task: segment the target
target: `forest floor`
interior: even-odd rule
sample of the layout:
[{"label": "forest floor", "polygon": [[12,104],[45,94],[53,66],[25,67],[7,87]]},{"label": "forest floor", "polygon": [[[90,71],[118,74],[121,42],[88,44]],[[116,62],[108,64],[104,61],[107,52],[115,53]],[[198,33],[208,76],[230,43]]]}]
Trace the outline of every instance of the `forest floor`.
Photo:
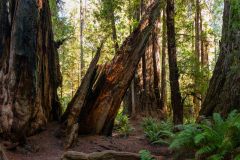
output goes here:
[{"label": "forest floor", "polygon": [[[112,137],[96,136],[79,136],[78,142],[76,146],[70,150],[83,152],[86,153],[97,152],[107,150],[124,151],[128,152],[139,153],[139,151],[143,149],[148,150],[152,153],[152,155],[156,156],[158,160],[170,160],[171,153],[166,146],[151,145],[144,136],[144,134],[140,124],[141,121],[135,119],[130,121],[131,124],[134,129],[128,138],[121,137],[116,133],[114,132]],[[59,160],[65,151],[63,147],[63,140],[56,138],[55,135],[56,129],[58,128],[58,124],[54,123],[51,123],[46,130],[37,135],[28,138],[28,143],[31,149],[36,151],[34,152],[30,152],[25,149],[19,148],[13,151],[6,151],[7,157],[11,160]]]}]

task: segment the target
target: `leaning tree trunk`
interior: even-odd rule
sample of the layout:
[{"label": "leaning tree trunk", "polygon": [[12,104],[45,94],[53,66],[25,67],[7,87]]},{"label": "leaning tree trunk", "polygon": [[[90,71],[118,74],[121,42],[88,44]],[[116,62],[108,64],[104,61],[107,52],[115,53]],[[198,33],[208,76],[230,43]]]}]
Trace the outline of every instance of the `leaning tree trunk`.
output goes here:
[{"label": "leaning tree trunk", "polygon": [[57,94],[57,89],[61,81],[61,77],[59,68],[57,51],[54,45],[52,30],[50,8],[47,0],[32,1],[28,0],[1,0],[0,3],[0,131],[2,135],[15,141],[24,140],[25,136],[34,134],[40,130],[44,129],[49,120],[58,119],[61,112]]},{"label": "leaning tree trunk", "polygon": [[84,104],[89,91],[93,84],[94,80],[95,77],[96,79],[97,68],[97,64],[100,57],[101,50],[103,47],[104,41],[103,41],[100,46],[97,50],[97,52],[90,65],[85,76],[84,77],[80,87],[78,89],[76,93],[73,98],[68,105],[67,109],[61,119],[61,122],[62,120],[64,126],[63,127],[65,130],[66,128],[65,133],[67,137],[67,140],[65,144],[65,148],[67,148],[71,147],[77,138],[78,136],[78,128],[79,130],[78,121],[78,117]]},{"label": "leaning tree trunk", "polygon": [[220,53],[219,58],[214,71],[207,93],[206,97],[199,115],[211,116],[214,112],[218,112],[225,116],[233,109],[240,109],[240,58],[239,60],[240,54],[240,27],[239,23],[240,15],[240,1],[234,0],[225,0],[225,4],[223,20],[223,27],[222,38],[220,46]]},{"label": "leaning tree trunk", "polygon": [[125,93],[130,85],[139,62],[145,50],[146,45],[154,27],[157,19],[160,15],[159,13],[161,4],[160,0],[156,0],[156,2],[151,5],[146,15],[142,20],[139,25],[136,29],[125,41],[114,58],[113,59],[110,64],[106,64],[103,70],[100,74],[96,81],[91,88],[91,90],[86,98],[85,103],[78,118],[79,128],[80,133],[85,133],[110,135],[112,131],[113,127],[113,123]]},{"label": "leaning tree trunk", "polygon": [[[144,55],[142,57],[142,61],[140,61],[136,74],[136,77],[134,81],[134,86],[135,92],[138,94],[135,94],[135,100],[137,108],[136,109],[137,114],[145,115],[150,116],[148,115],[162,117],[162,114],[158,111],[161,111],[160,90],[160,55],[159,30],[160,30],[159,25],[160,22],[158,21],[155,26],[148,42],[146,48]],[[153,1],[154,0],[150,0],[150,1],[144,3],[144,2],[141,3],[139,9],[141,8],[142,13],[140,14],[143,14],[144,10],[144,8],[149,6]],[[130,106],[132,104],[132,100],[129,98],[130,102],[129,101]],[[128,108],[132,108],[134,107],[130,107]]]}]

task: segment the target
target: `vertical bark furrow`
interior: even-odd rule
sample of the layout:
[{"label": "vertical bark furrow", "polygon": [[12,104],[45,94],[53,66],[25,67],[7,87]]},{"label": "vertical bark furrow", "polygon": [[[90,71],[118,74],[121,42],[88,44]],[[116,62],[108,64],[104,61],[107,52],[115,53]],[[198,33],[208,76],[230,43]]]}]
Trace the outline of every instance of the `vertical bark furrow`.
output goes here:
[{"label": "vertical bark furrow", "polygon": [[233,109],[240,109],[240,70],[239,66],[240,62],[239,56],[240,46],[240,27],[239,23],[240,15],[240,10],[239,8],[240,2],[236,0],[228,1],[230,0],[225,0],[224,6],[223,27],[222,34],[222,38],[220,46],[220,54],[212,77],[209,86],[205,100],[202,108],[200,112],[201,115],[210,116],[215,112],[218,112],[225,116]]},{"label": "vertical bark furrow", "polygon": [[[47,122],[50,120],[59,118],[61,110],[57,95],[57,89],[61,81],[57,51],[54,45],[52,29],[50,9],[47,0],[38,1],[26,0],[8,1],[4,0],[0,2],[0,21],[4,23],[6,28],[3,30],[8,30],[10,31],[0,35],[1,40],[0,47],[4,46],[4,51],[0,63],[0,120],[1,118],[0,127],[1,133],[5,133],[13,140],[19,141],[20,139],[24,139],[25,136],[33,134],[40,130],[45,128]],[[2,6],[7,6],[7,17],[6,14],[6,9],[4,12]],[[4,28],[0,22],[0,27],[0,29]],[[5,20],[4,21],[4,17],[9,19]],[[9,21],[11,24],[7,25]]]}]

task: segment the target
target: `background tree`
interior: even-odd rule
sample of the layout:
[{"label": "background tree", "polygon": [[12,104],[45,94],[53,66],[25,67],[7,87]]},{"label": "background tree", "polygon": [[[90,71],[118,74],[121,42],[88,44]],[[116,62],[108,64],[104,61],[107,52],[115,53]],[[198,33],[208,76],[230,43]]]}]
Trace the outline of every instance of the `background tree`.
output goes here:
[{"label": "background tree", "polygon": [[240,26],[238,21],[240,17],[240,2],[235,0],[229,1],[230,0],[225,0],[224,3],[225,8],[224,9],[223,23],[222,38],[220,48],[220,54],[215,68],[210,83],[207,94],[200,113],[201,115],[210,116],[215,112],[218,112],[226,116],[232,109],[238,109],[240,104],[239,99],[239,92],[240,88],[239,83],[239,62],[240,64],[239,57],[239,43],[240,45],[239,36]]},{"label": "background tree", "polygon": [[168,42],[168,46],[169,66],[170,76],[171,96],[171,103],[173,110],[173,120],[174,124],[182,124],[183,122],[183,106],[180,89],[179,84],[179,76],[177,62],[176,48],[175,29],[174,14],[175,16],[174,4],[174,0],[167,0],[166,15],[167,13],[167,30]]},{"label": "background tree", "polygon": [[57,89],[61,82],[61,77],[58,60],[58,55],[54,41],[52,29],[50,9],[48,0],[40,1],[33,1],[29,2],[25,1],[12,1],[9,5],[9,11],[7,5],[9,1],[1,1],[0,10],[1,41],[0,48],[2,48],[1,52],[0,69],[0,117],[1,121],[0,126],[1,133],[2,133],[13,141],[20,141],[24,143],[25,139],[25,136],[34,134],[45,128],[48,122],[52,120],[58,120],[61,114],[61,109],[57,93]]}]

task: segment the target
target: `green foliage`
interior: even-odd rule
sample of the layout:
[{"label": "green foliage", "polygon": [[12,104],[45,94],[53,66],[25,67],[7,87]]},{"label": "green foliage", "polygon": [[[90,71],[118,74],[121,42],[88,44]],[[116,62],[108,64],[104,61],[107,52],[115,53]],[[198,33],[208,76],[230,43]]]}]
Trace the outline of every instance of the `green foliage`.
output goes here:
[{"label": "green foliage", "polygon": [[[222,118],[217,112],[213,114],[212,120],[206,120],[199,124],[191,124],[183,126],[183,130],[177,134],[170,146],[171,149],[178,151],[187,150],[191,149],[192,151],[196,151],[195,157],[203,157],[208,160],[222,160],[228,156],[233,155],[236,149],[240,144],[240,136],[239,138],[240,130],[240,114],[236,111],[232,111],[226,119]],[[238,154],[234,159],[238,159]]]},{"label": "green foliage", "polygon": [[133,130],[133,129],[130,124],[129,121],[129,119],[127,115],[125,115],[121,112],[119,112],[115,120],[115,126],[114,126],[117,132],[119,132],[120,135],[125,137],[129,136],[129,135]]},{"label": "green foliage", "polygon": [[144,132],[146,136],[152,144],[169,144],[170,141],[173,136],[174,138],[173,129],[173,125],[171,121],[170,120],[166,121],[164,121],[158,122],[157,120],[150,117],[149,118],[145,118],[143,121],[142,126],[144,130]]},{"label": "green foliage", "polygon": [[154,160],[154,159],[151,155],[151,153],[147,150],[142,150],[139,152],[141,159],[142,160]]},{"label": "green foliage", "polygon": [[194,137],[198,134],[200,133],[200,129],[198,128],[198,124],[188,124],[186,125],[182,125],[182,131],[177,134],[176,135],[171,144],[169,148],[175,150],[184,151],[190,149],[195,149],[197,147],[194,142]]}]

